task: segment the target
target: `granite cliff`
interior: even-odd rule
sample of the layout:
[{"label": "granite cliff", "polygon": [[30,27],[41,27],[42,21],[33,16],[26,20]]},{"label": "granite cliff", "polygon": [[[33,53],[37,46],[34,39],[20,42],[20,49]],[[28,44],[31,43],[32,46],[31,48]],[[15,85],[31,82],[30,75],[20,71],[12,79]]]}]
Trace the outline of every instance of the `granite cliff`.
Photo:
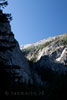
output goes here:
[{"label": "granite cliff", "polygon": [[29,45],[20,46],[20,48],[24,54],[27,59],[31,61],[36,62],[41,59],[41,57],[46,55],[50,57],[50,60],[51,58],[54,62],[55,61],[66,64],[67,66],[67,60],[66,62],[67,56],[67,33],[64,33],[64,34],[52,37],[50,37],[46,39],[40,41]]},{"label": "granite cliff", "polygon": [[[3,83],[5,82],[5,85],[3,87],[4,88],[8,87],[6,86],[7,82],[6,84],[7,81],[9,84],[9,79],[10,81],[10,85],[11,83],[14,84],[19,82],[27,85],[29,81],[31,85],[32,82],[31,73],[29,64],[27,60],[24,56],[22,52],[20,50],[19,45],[15,38],[14,39],[14,35],[12,31],[11,30],[10,22],[9,21],[7,17],[6,18],[6,14],[3,13],[1,9],[0,12],[0,76],[2,80],[1,86],[0,84],[1,88],[2,86],[2,82]],[[9,85],[8,86],[9,88]]]},{"label": "granite cliff", "polygon": [[[8,92],[8,95],[14,95],[15,92],[18,93],[18,91],[20,96],[22,92],[26,93],[26,91],[29,96],[32,90],[32,95],[42,95],[46,98],[61,98],[66,96],[66,93],[63,91],[67,89],[67,34],[59,35],[61,36],[54,37],[39,41],[39,42],[22,47],[20,51],[20,47],[17,41],[14,36],[13,32],[11,31],[11,27],[9,18],[8,18],[7,14],[4,14],[1,9],[0,12],[0,80],[1,78],[0,87],[0,94],[6,95],[7,94],[6,91]],[[14,94],[11,94],[12,93]]]}]

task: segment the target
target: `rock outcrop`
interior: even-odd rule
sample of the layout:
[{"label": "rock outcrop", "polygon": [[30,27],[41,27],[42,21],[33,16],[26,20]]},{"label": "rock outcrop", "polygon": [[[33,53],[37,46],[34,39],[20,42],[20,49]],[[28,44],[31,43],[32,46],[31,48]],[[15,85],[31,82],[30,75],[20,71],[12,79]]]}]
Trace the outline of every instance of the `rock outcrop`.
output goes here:
[{"label": "rock outcrop", "polygon": [[60,35],[55,37],[49,38],[45,40],[46,39],[42,40],[41,39],[41,44],[39,40],[39,44],[38,42],[34,44],[29,45],[29,47],[25,48],[22,49],[21,47],[21,49],[24,54],[29,61],[31,61],[37,65],[34,66],[38,66],[39,69],[39,66],[42,70],[42,68],[45,69],[50,69],[55,72],[61,73],[65,73],[63,74],[67,73],[67,33]]},{"label": "rock outcrop", "polygon": [[8,74],[9,77],[10,75],[9,79],[12,79],[10,81],[17,83],[19,82],[27,85],[29,81],[30,85],[32,82],[31,73],[29,64],[27,60],[24,56],[22,52],[20,50],[19,45],[15,38],[14,39],[14,35],[12,31],[11,30],[10,22],[9,21],[7,17],[5,16],[7,15],[2,13],[4,12],[0,11],[0,77],[2,76],[2,80],[4,80],[4,78],[6,83],[6,79],[8,82],[9,80],[7,80],[7,75],[6,77],[4,73],[3,77],[1,74],[2,74],[2,70],[3,71]]},{"label": "rock outcrop", "polygon": [[65,66],[67,66],[67,48],[64,48],[63,52],[62,52],[60,57],[55,60],[62,63],[64,63]]},{"label": "rock outcrop", "polygon": [[28,60],[35,62],[36,62],[41,59],[42,56],[48,55],[53,61],[58,61],[56,62],[60,61],[57,59],[61,58],[62,54],[63,56],[62,52],[65,52],[63,51],[67,52],[67,51],[65,51],[66,46],[67,48],[67,33],[61,35],[54,37],[53,37],[46,39],[40,41],[33,44],[29,45],[29,47],[24,48],[20,48]]}]

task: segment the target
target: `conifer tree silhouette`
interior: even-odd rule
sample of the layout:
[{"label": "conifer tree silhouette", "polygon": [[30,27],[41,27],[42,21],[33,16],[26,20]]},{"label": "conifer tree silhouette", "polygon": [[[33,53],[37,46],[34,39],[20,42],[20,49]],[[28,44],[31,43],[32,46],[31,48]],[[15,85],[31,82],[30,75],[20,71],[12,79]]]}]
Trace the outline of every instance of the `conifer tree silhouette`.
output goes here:
[{"label": "conifer tree silhouette", "polygon": [[0,9],[4,8],[8,5],[8,1],[6,0],[0,0]]}]

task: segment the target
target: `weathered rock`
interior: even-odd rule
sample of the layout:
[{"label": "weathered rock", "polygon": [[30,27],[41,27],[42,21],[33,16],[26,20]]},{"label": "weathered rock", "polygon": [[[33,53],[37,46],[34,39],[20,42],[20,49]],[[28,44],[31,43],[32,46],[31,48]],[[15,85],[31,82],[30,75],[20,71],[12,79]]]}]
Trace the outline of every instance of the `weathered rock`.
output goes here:
[{"label": "weathered rock", "polygon": [[60,57],[55,60],[59,62],[60,62],[67,66],[67,48],[63,48],[65,49],[63,50]]},{"label": "weathered rock", "polygon": [[53,37],[46,39],[40,41],[33,44],[29,45],[29,47],[24,48],[20,48],[24,54],[27,59],[31,61],[36,62],[39,60],[40,60],[41,57],[47,55],[54,61],[58,61],[56,59],[60,57],[61,57],[61,55],[63,51],[67,44],[67,32],[66,34],[58,35],[60,36]]},{"label": "weathered rock", "polygon": [[[34,49],[32,45],[32,48],[31,53],[29,50],[31,49],[29,49],[23,53],[26,53],[28,56],[29,57],[34,60],[35,60],[35,57],[37,62],[35,63],[32,62],[27,60],[24,56],[24,55],[21,50],[20,51],[19,45],[15,38],[14,39],[14,35],[11,31],[11,28],[9,20],[4,16],[6,15],[1,12],[3,11],[0,11],[0,80],[1,78],[0,85],[0,91],[4,93],[6,93],[3,91],[10,91],[7,93],[11,93],[15,91],[17,91],[16,90],[21,92],[22,91],[26,92],[28,91],[32,91],[33,88],[33,91],[37,91],[37,94],[41,92],[39,91],[43,89],[43,90],[45,93],[45,97],[49,98],[47,97],[55,96],[56,93],[58,95],[58,89],[61,93],[61,90],[64,86],[64,89],[67,89],[67,67],[65,67],[64,63],[58,63],[66,61],[65,62],[67,61],[66,54],[67,53],[65,47],[67,45],[59,45],[61,44],[60,41],[58,41],[52,40],[51,42],[51,38],[44,41],[39,42],[40,45],[38,45],[38,41],[35,45],[35,47]],[[59,62],[56,61],[55,62],[56,58],[61,57],[59,61]],[[43,42],[49,42],[44,45],[43,46]],[[64,44],[66,44],[66,40],[65,39]],[[56,39],[54,38],[56,37],[52,38],[52,39]],[[41,45],[42,43],[42,47]],[[30,46],[29,44],[28,46]],[[37,45],[37,49],[36,47]],[[56,89],[57,91],[55,91]]]},{"label": "weathered rock", "polygon": [[1,68],[4,67],[3,69],[8,73],[11,75],[9,76],[15,80],[12,81],[17,82],[19,82],[17,81],[24,83],[29,84],[27,83],[31,80],[31,76],[30,67],[27,60],[26,59],[22,53],[19,48],[19,44],[18,43],[14,37],[14,35],[11,31],[11,28],[10,23],[6,17],[5,16],[2,20],[2,16],[6,15],[1,12],[0,13],[0,66]]}]

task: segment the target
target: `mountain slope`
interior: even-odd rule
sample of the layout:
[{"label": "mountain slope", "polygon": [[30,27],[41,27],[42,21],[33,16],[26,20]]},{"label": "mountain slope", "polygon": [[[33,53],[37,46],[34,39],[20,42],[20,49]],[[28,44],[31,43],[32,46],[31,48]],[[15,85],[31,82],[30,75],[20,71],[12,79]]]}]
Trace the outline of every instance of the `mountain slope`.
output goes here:
[{"label": "mountain slope", "polygon": [[45,97],[48,98],[54,99],[58,98],[56,99],[60,98],[61,99],[66,97],[66,93],[65,91],[67,88],[67,33],[54,37],[50,38],[49,37],[46,41],[45,38],[42,42],[42,39],[40,44],[40,41],[36,43],[32,44],[27,47],[23,46],[25,47],[21,48],[21,50],[24,54],[25,57],[29,60],[30,66],[31,66],[34,78],[34,82],[35,80],[39,80],[38,81],[34,83],[38,84],[38,86],[42,86],[43,88],[44,90],[45,88]]},{"label": "mountain slope", "polygon": [[[67,97],[66,91],[67,89],[67,62],[67,55],[66,57],[67,51],[67,34],[64,34],[57,37],[48,38],[47,40],[40,41],[34,44],[32,44],[24,46],[24,50],[23,48],[21,53],[21,51],[18,43],[14,37],[14,35],[12,31],[11,30],[10,22],[9,21],[5,14],[0,10],[0,80],[1,78],[0,85],[0,95],[9,95],[11,96],[16,95],[14,96],[18,95],[25,96],[27,95],[38,96],[42,95],[46,98],[45,99],[51,98],[49,99],[59,98],[59,97],[61,98],[66,96]],[[26,55],[27,59],[25,57]],[[64,94],[64,95],[61,94],[65,93]],[[61,90],[63,90],[64,88],[64,91]]]},{"label": "mountain slope", "polygon": [[[61,55],[64,49],[67,48],[67,33],[57,36],[42,40],[33,44],[32,44],[25,48],[20,48],[28,60],[35,62],[37,62],[42,56],[47,55],[53,60],[55,61],[59,61],[58,58],[62,56]],[[67,51],[67,50],[65,51],[66,53]]]}]

